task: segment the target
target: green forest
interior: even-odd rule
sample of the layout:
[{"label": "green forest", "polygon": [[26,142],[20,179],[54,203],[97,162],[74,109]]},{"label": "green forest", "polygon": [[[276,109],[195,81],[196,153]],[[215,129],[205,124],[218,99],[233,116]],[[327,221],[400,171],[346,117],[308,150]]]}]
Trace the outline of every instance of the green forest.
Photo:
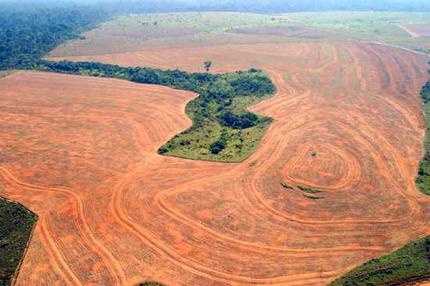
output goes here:
[{"label": "green forest", "polygon": [[424,194],[430,195],[430,81],[424,85],[421,91],[421,97],[423,102],[423,106],[426,132],[425,131],[424,146],[424,155],[420,163],[418,171],[418,175],[416,180],[417,186]]},{"label": "green forest", "polygon": [[0,285],[3,286],[10,285],[11,279],[12,279],[24,253],[32,230],[37,218],[34,214],[21,205],[4,199],[0,197]]},{"label": "green forest", "polygon": [[107,18],[106,14],[102,11],[93,7],[49,7],[29,5],[28,9],[24,9],[20,6],[16,5],[2,6],[0,3],[0,70],[11,69],[24,69],[31,68],[41,58],[54,48],[68,40],[78,38],[81,32],[92,28],[99,22]]}]

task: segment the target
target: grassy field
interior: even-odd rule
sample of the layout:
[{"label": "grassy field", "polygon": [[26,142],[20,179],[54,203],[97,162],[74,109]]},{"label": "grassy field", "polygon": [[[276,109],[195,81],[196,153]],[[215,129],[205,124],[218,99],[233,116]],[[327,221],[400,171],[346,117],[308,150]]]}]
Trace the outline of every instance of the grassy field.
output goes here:
[{"label": "grassy field", "polygon": [[129,27],[131,25],[154,25],[160,27],[181,27],[191,29],[205,33],[211,33],[222,32],[228,29],[251,26],[253,27],[262,25],[275,24],[277,21],[276,17],[268,15],[248,13],[218,12],[189,12],[185,13],[174,13],[152,14],[131,15],[118,17],[115,25],[120,25]]},{"label": "grassy field", "polygon": [[7,76],[16,72],[16,70],[0,70],[0,78],[6,77]]},{"label": "grassy field", "polygon": [[203,44],[217,44],[235,42],[249,42],[252,37],[254,42],[258,38],[254,36],[239,37],[224,32],[235,28],[273,25],[277,23],[276,19],[268,15],[245,13],[211,12],[189,12],[187,13],[137,14],[119,16],[82,35],[81,39],[73,40],[51,52],[51,56],[64,56],[129,52],[138,51],[146,48],[155,47],[197,46]]},{"label": "grassy field", "polygon": [[394,252],[382,257],[374,259],[354,269],[338,279],[329,284],[329,286],[339,286],[396,285],[409,285],[413,282],[423,281],[430,278],[430,236],[414,242],[413,242]]},{"label": "grassy field", "polygon": [[370,41],[379,42],[394,46],[398,46],[420,52],[429,53],[430,49],[430,37],[415,37],[408,32],[404,25],[415,24],[430,25],[430,13],[415,13],[393,12],[316,12],[314,13],[292,13],[283,15],[285,19],[285,23],[289,25],[306,27],[326,30],[338,33],[342,37],[346,39]]},{"label": "grassy field", "polygon": [[9,201],[2,198],[0,198],[0,285],[9,285],[23,256],[31,233],[36,220],[36,216],[21,205]]},{"label": "grassy field", "polygon": [[423,53],[429,53],[430,47],[430,37],[414,32],[414,25],[419,25],[421,30],[426,29],[426,25],[430,25],[430,13],[380,12],[330,12],[292,13],[277,15],[267,15],[247,13],[219,12],[190,12],[186,13],[140,14],[120,16],[101,25],[97,29],[87,32],[79,39],[71,41],[53,51],[50,55],[55,56],[90,55],[139,51],[146,48],[163,47],[214,45],[234,43],[251,43],[305,41],[338,41],[353,40],[379,42],[389,45],[404,48]]}]

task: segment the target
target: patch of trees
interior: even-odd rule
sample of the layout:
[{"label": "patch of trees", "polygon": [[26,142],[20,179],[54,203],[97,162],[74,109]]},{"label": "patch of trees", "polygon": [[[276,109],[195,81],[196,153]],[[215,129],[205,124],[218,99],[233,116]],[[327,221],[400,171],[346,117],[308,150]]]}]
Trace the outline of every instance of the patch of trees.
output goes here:
[{"label": "patch of trees", "polygon": [[225,126],[227,126],[236,129],[244,129],[249,128],[255,126],[258,122],[259,119],[257,115],[253,114],[254,113],[247,112],[243,114],[235,114],[230,111],[223,113],[220,118],[220,122]]},{"label": "patch of trees", "polygon": [[40,60],[34,68],[38,70],[70,74],[126,79],[138,83],[161,85],[200,93],[206,103],[212,100],[224,106],[228,105],[228,101],[234,97],[243,96],[260,96],[273,93],[275,91],[275,87],[270,79],[262,71],[254,69],[245,72],[241,71],[230,73],[221,74],[199,73],[190,73],[178,70],[163,70],[154,68],[136,67],[123,67],[116,65],[106,64],[94,62],[81,62],[61,61],[57,62]]},{"label": "patch of trees", "polygon": [[410,285],[417,282],[429,280],[430,276],[430,263],[429,254],[430,236],[422,239],[412,242],[401,248],[387,255],[373,259],[354,269],[329,284],[329,286],[362,285]]},{"label": "patch of trees", "polygon": [[[175,137],[175,139],[194,130],[213,124],[219,124],[225,128],[238,129],[245,129],[270,123],[268,118],[262,117],[245,110],[243,104],[238,104],[237,99],[262,97],[268,94],[273,94],[276,88],[268,76],[260,70],[254,69],[229,73],[218,74],[204,73],[190,73],[178,70],[162,70],[154,68],[134,67],[129,67],[91,62],[75,62],[65,61],[55,62],[42,60],[34,67],[38,70],[70,74],[83,75],[124,79],[139,83],[160,85],[195,92],[201,95],[187,105],[187,112],[193,120],[193,126]],[[219,138],[215,140],[207,147],[211,154],[217,155],[225,149],[231,139],[227,133],[223,132]],[[169,143],[158,149],[160,154],[167,154],[176,145]],[[187,140],[176,140],[181,147],[192,148],[194,143]],[[241,143],[246,139],[240,138]]]},{"label": "patch of trees", "polygon": [[228,139],[229,139],[228,135],[226,132],[222,132],[220,138],[212,144],[211,144],[209,149],[212,154],[216,155],[220,153],[221,151],[225,149],[228,143]]},{"label": "patch of trees", "polygon": [[424,155],[420,163],[418,170],[418,174],[416,180],[417,187],[425,194],[430,195],[430,81],[423,86],[421,93],[421,97],[423,101],[424,105],[423,106],[425,123],[426,125],[426,132],[424,142]]},{"label": "patch of trees", "polygon": [[425,104],[429,102],[430,100],[430,81],[428,81],[423,87],[421,91],[421,97],[424,103]]},{"label": "patch of trees", "polygon": [[12,278],[13,278],[25,252],[26,247],[32,230],[37,218],[34,214],[21,205],[2,198],[0,198],[0,285],[10,285]]},{"label": "patch of trees", "polygon": [[41,58],[54,48],[68,40],[80,37],[80,33],[84,31],[92,28],[98,23],[106,19],[107,15],[103,11],[96,7],[61,6],[47,5],[40,5],[28,3],[25,5],[20,4],[10,5],[0,4],[0,70],[5,69],[23,69],[31,67]]},{"label": "patch of trees", "polygon": [[153,281],[144,281],[146,282],[139,283],[138,286],[165,286],[165,285],[159,282]]}]

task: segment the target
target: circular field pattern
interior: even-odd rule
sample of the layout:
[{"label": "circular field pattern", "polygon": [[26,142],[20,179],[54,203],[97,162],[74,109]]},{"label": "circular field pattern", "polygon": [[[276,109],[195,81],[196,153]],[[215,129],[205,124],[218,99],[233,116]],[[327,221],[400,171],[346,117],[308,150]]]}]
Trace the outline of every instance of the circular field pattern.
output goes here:
[{"label": "circular field pattern", "polygon": [[300,146],[300,150],[296,150],[294,154],[282,170],[284,175],[284,181],[294,182],[297,185],[309,186],[314,188],[337,189],[341,189],[350,185],[354,185],[359,182],[361,171],[361,167],[357,158],[334,145],[328,144],[325,146],[316,144],[316,148],[305,143]]},{"label": "circular field pattern", "polygon": [[[185,160],[157,155],[156,150],[171,137],[192,124],[183,111],[196,94],[155,86],[134,84],[126,81],[42,73],[22,72],[0,79],[0,189],[2,195],[24,204],[40,216],[36,229],[17,281],[17,285],[130,285],[147,279],[161,281],[169,285],[323,285],[362,262],[389,252],[430,232],[430,200],[415,188],[415,174],[422,154],[423,122],[419,90],[427,78],[426,58],[405,51],[363,43],[287,43],[278,44],[231,45],[157,50],[132,53],[69,58],[73,60],[91,60],[127,65],[174,67],[192,71],[201,69],[203,60],[213,59],[215,71],[228,71],[253,67],[264,69],[277,85],[278,94],[252,107],[253,112],[273,117],[274,121],[254,154],[242,163],[232,164]],[[285,189],[280,183],[321,189],[320,199],[309,198],[296,189]]]}]

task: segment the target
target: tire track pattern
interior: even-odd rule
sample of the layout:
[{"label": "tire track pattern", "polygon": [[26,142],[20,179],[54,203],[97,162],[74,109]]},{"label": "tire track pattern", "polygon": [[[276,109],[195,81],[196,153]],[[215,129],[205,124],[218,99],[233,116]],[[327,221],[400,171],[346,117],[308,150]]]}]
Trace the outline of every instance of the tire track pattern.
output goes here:
[{"label": "tire track pattern", "polygon": [[[278,95],[252,107],[252,111],[275,118],[256,152],[242,164],[231,164],[194,161],[158,156],[155,151],[168,138],[191,124],[184,112],[185,104],[195,96],[190,93],[114,80],[33,73],[20,73],[0,80],[1,128],[4,140],[0,144],[0,182],[5,186],[3,194],[24,203],[40,215],[41,221],[18,279],[18,285],[42,285],[46,283],[73,285],[101,284],[110,285],[126,285],[145,279],[161,280],[170,285],[323,285],[359,263],[387,252],[429,232],[430,200],[417,192],[414,182],[417,165],[421,156],[423,129],[418,92],[426,76],[425,59],[407,52],[371,44],[289,43],[285,44],[231,45],[183,49],[177,63],[180,69],[195,70],[203,59],[212,58],[219,71],[255,66],[266,70],[278,86]],[[160,50],[142,52],[135,64],[165,66],[178,51]],[[281,188],[280,182],[323,189],[323,199],[311,200],[298,191]],[[88,59],[112,62],[108,55]],[[48,273],[46,262],[56,275]],[[115,55],[115,61],[121,60],[122,55]]]}]

